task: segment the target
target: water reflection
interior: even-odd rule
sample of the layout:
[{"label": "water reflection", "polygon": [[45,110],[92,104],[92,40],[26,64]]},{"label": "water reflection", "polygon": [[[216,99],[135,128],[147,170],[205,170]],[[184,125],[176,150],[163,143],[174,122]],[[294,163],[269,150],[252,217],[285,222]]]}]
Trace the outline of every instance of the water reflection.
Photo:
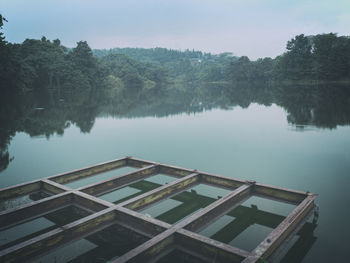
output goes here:
[{"label": "water reflection", "polygon": [[[295,207],[294,205],[284,203],[253,196],[243,203],[207,225],[198,233],[215,240],[250,251],[254,249],[261,241],[267,237],[270,232],[278,226]],[[223,189],[201,184],[190,189],[154,205],[145,208],[141,212],[165,222],[172,224],[176,223],[190,215],[214,202],[229,192]],[[302,261],[317,239],[314,233],[317,226],[317,217],[312,217],[313,221],[306,222],[293,238],[288,246],[278,255],[274,258],[280,262],[288,263],[290,262],[297,263]],[[150,182],[144,180],[130,185],[143,193],[161,186],[161,184]],[[187,258],[183,254],[181,258],[186,262],[192,262],[183,258]],[[171,262],[177,262],[167,258]]]},{"label": "water reflection", "polygon": [[1,124],[0,133],[0,171],[5,170],[13,158],[8,151],[8,145],[16,132],[24,132],[33,137],[44,136],[48,138],[54,134],[63,135],[65,129],[73,124],[80,128],[81,132],[86,133],[90,132],[97,117],[110,116],[117,118],[130,118],[151,116],[160,117],[183,113],[196,113],[215,108],[230,109],[236,105],[246,109],[252,102],[268,106],[276,104],[284,108],[287,113],[287,121],[298,131],[306,131],[314,127],[333,129],[340,125],[350,125],[350,87],[342,85],[275,85],[263,83],[203,84],[185,86],[167,87],[160,90],[144,92],[137,94],[120,94],[116,97],[112,97],[104,91],[94,90],[80,91],[82,90],[66,91],[51,89],[38,89],[21,95],[11,93],[0,96],[0,120]]}]

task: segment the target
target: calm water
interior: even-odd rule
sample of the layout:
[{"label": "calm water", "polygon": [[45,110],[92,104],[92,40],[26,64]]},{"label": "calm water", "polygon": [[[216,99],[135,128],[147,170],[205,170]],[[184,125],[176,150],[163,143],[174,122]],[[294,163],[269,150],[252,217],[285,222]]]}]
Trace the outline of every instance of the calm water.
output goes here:
[{"label": "calm water", "polygon": [[[52,114],[53,108],[46,105],[43,110],[34,110],[31,116],[25,118],[20,129],[15,128],[6,150],[13,159],[0,174],[0,186],[5,187],[113,159],[129,156],[211,172],[242,179],[251,179],[268,184],[320,194],[316,201],[320,208],[320,215],[310,248],[301,262],[346,262],[350,241],[349,219],[350,215],[349,203],[350,195],[348,188],[350,181],[350,132],[348,108],[341,109],[350,105],[350,99],[338,104],[332,101],[325,105],[324,98],[315,100],[320,104],[312,104],[301,94],[298,103],[275,95],[273,99],[247,99],[248,103],[231,99],[225,96],[216,99],[215,105],[205,103],[205,96],[181,100],[173,104],[169,101],[136,107],[132,107],[121,113],[114,113],[104,110],[96,111],[96,116],[88,119],[90,129],[82,129],[82,122],[71,117],[64,117],[60,122],[63,130],[59,132],[48,121],[52,115],[52,122],[62,117]],[[39,123],[40,118],[46,118],[44,127],[36,127]],[[246,206],[256,205],[261,209],[264,205],[254,202]],[[250,236],[254,236],[256,230],[252,227]],[[208,228],[203,234],[213,231]],[[42,106],[38,101],[34,106]],[[269,211],[277,215],[279,211]],[[51,130],[45,129],[45,125]]]}]

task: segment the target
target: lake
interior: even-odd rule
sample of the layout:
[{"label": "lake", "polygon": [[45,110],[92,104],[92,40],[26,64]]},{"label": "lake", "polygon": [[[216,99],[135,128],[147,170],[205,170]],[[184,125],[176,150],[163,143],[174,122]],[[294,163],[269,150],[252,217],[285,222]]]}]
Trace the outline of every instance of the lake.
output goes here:
[{"label": "lake", "polygon": [[[0,186],[4,187],[72,170],[110,160],[128,156],[210,172],[241,179],[249,179],[268,184],[299,190],[308,191],[319,194],[315,202],[319,205],[320,216],[311,237],[307,251],[297,251],[300,255],[297,261],[293,261],[293,255],[285,258],[283,262],[345,262],[350,242],[349,217],[350,192],[348,188],[350,181],[350,99],[348,87],[340,87],[330,96],[329,87],[324,87],[322,92],[316,93],[311,89],[297,93],[294,86],[287,92],[281,93],[280,89],[272,94],[265,89],[239,89],[228,92],[221,90],[219,96],[208,95],[208,90],[213,93],[222,88],[203,89],[199,92],[188,94],[173,94],[165,98],[159,97],[153,100],[128,100],[127,105],[101,102],[94,102],[93,106],[85,104],[72,107],[68,98],[45,97],[40,100],[25,102],[20,114],[14,116],[2,114],[2,138],[2,156],[9,155],[0,176]],[[253,204],[260,208],[265,205],[252,201]],[[254,238],[254,228],[247,236]]]}]

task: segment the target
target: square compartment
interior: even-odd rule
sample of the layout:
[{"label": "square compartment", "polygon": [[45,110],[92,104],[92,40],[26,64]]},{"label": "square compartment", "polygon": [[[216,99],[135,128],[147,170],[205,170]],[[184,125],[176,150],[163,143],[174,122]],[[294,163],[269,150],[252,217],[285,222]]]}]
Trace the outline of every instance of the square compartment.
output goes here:
[{"label": "square compartment", "polygon": [[9,209],[15,208],[32,202],[35,201],[51,196],[52,194],[47,191],[42,190],[38,190],[30,193],[13,198],[6,200],[1,200],[0,203],[0,211],[3,211]]},{"label": "square compartment", "polygon": [[113,260],[119,257],[138,246],[150,239],[149,238],[116,223],[101,230],[85,237],[85,238],[73,241],[43,255],[38,258],[36,262],[49,263],[53,262],[57,263],[70,262],[104,262]]},{"label": "square compartment", "polygon": [[90,212],[86,210],[81,207],[74,205],[69,205],[47,213],[47,214],[32,218],[18,224],[1,230],[0,233],[0,250],[1,250],[32,238],[39,235],[72,222],[91,214]]},{"label": "square compartment", "polygon": [[155,204],[145,208],[140,212],[151,217],[153,217],[168,223],[173,224],[180,221],[194,213],[202,209],[223,196],[231,192],[232,191],[205,184],[199,184],[174,196],[170,198],[160,201]]},{"label": "square compartment", "polygon": [[255,247],[269,235],[273,229],[277,227],[296,206],[289,204],[268,199],[255,196],[252,196],[240,205],[231,210],[208,225],[203,229],[199,231],[200,234],[210,238],[251,252]]},{"label": "square compartment", "polygon": [[177,178],[167,175],[161,174],[157,174],[144,179],[139,181],[134,182],[128,185],[115,190],[109,192],[97,197],[107,201],[117,204],[152,190],[161,186],[167,184],[176,180]]}]

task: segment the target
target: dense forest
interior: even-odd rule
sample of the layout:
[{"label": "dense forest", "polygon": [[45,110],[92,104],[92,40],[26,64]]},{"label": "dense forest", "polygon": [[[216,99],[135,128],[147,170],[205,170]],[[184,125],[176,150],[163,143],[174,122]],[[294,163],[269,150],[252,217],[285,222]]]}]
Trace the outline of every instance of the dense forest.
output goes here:
[{"label": "dense forest", "polygon": [[[0,31],[0,171],[6,169],[11,160],[8,148],[11,138],[18,132],[25,132],[32,136],[63,134],[65,128],[75,124],[83,132],[89,132],[93,126],[96,117],[108,115],[121,117],[160,116],[185,112],[197,112],[217,107],[225,109],[237,105],[245,107],[254,102],[266,105],[276,104],[285,108],[288,113],[288,122],[297,125],[314,125],[327,128],[350,124],[350,91],[347,86],[336,88],[336,83],[347,83],[350,79],[350,38],[331,33],[312,36],[299,35],[287,42],[285,53],[273,59],[267,58],[250,61],[248,57],[236,57],[230,53],[214,54],[191,50],[181,51],[162,48],[145,49],[141,48],[116,48],[108,50],[92,50],[86,41],[81,41],[73,48],[65,48],[58,39],[52,41],[43,37],[39,40],[27,39],[21,44],[7,43],[4,34]],[[6,19],[0,15],[0,29],[4,26]]]},{"label": "dense forest", "polygon": [[[299,35],[289,41],[286,46],[286,52],[274,59],[267,58],[250,61],[247,56],[237,57],[228,52],[216,55],[192,50],[181,51],[162,48],[145,49],[139,48],[116,48],[108,50],[92,50],[86,41],[79,41],[76,47],[70,49],[62,46],[59,39],[51,41],[43,37],[39,40],[27,39],[21,44],[7,43],[2,32],[0,38],[0,84],[2,92],[22,93],[30,90],[55,89],[59,92],[78,92],[83,98],[85,94],[93,92],[97,89],[104,90],[109,100],[124,97],[131,92],[139,94],[145,92],[161,92],[167,89],[178,87],[177,83],[255,81],[316,81],[346,81],[350,79],[350,38],[331,33],[312,36]],[[0,25],[1,29],[6,21],[0,14]]]}]

